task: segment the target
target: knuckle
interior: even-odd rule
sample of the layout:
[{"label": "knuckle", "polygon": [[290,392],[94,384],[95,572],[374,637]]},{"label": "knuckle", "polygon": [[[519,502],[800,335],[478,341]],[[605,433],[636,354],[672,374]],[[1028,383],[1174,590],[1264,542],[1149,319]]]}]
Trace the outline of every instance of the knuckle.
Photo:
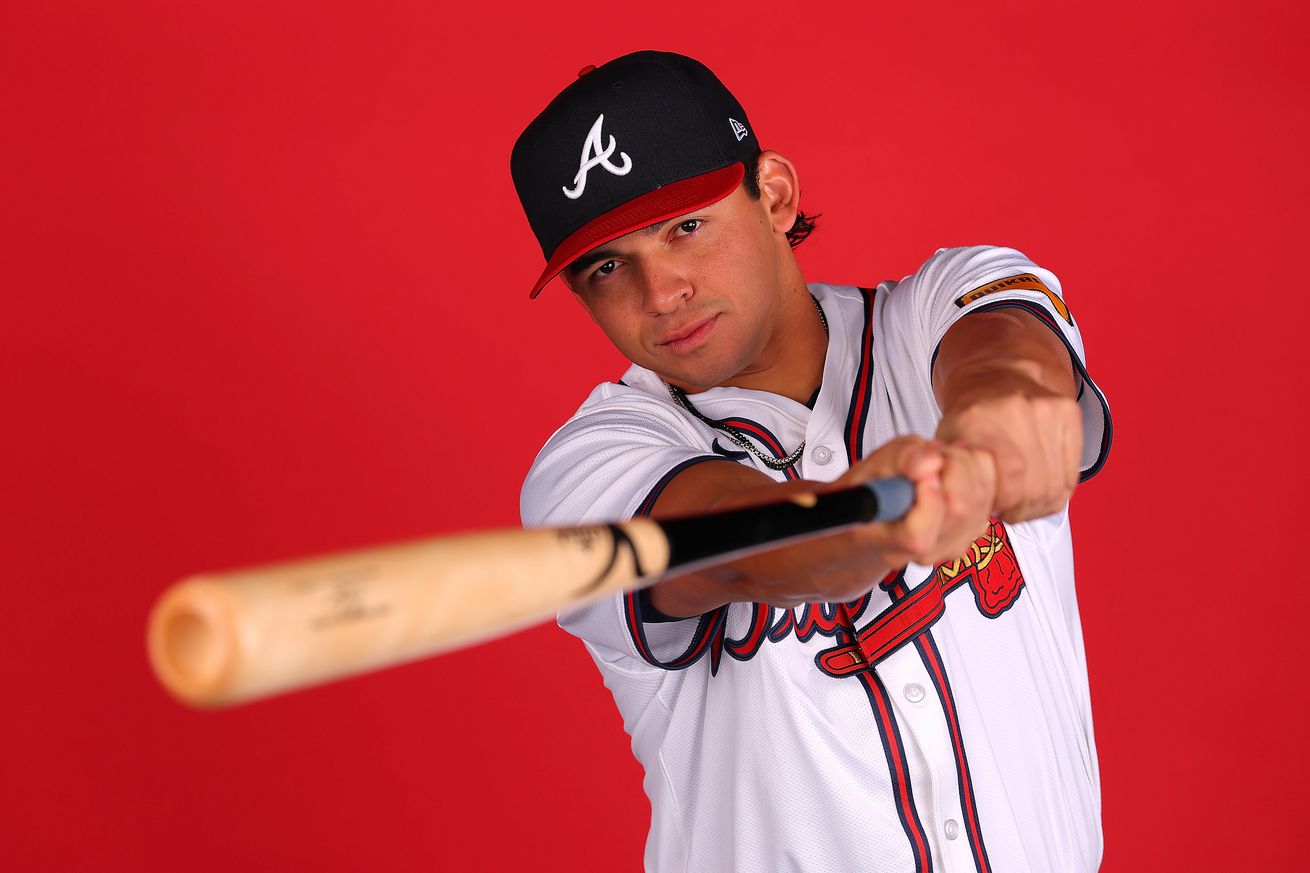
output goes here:
[{"label": "knuckle", "polygon": [[999,402],[1000,408],[1010,413],[1023,412],[1030,410],[1033,407],[1035,400],[1040,400],[1018,392],[1008,394],[1002,397]]},{"label": "knuckle", "polygon": [[921,555],[930,550],[933,544],[933,539],[926,531],[920,530],[907,531],[906,536],[900,545],[902,550],[912,555]]},{"label": "knuckle", "polygon": [[1004,452],[997,460],[997,475],[1002,478],[1016,481],[1026,476],[1028,469],[1027,459],[1020,452]]}]

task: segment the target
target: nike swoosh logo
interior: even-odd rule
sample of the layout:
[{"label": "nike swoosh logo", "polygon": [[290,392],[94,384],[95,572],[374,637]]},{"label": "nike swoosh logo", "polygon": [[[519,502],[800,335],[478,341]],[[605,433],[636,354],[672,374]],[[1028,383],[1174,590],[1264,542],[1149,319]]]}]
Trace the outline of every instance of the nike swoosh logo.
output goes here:
[{"label": "nike swoosh logo", "polygon": [[749,455],[743,451],[731,451],[721,446],[716,436],[713,440],[711,449],[714,453],[732,460],[745,460]]}]

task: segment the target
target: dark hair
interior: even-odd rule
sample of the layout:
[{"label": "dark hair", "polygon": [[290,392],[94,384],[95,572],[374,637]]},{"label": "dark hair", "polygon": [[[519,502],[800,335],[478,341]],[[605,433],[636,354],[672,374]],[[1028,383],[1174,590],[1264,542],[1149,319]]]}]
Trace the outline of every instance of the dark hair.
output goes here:
[{"label": "dark hair", "polygon": [[[821,214],[809,215],[799,209],[792,226],[786,233],[787,240],[792,248],[797,247],[807,239],[817,226],[817,221]],[[745,168],[745,172],[742,184],[749,196],[757,201],[761,196],[761,190],[759,184],[759,164],[760,152],[756,152],[742,162]]]}]

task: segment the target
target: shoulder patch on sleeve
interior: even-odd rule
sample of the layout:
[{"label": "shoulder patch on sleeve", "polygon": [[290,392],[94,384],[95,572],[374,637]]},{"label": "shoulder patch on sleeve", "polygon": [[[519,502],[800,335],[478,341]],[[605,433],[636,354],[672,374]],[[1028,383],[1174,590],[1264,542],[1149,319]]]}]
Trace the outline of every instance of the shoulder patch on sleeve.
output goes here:
[{"label": "shoulder patch on sleeve", "polygon": [[971,290],[954,301],[959,308],[964,308],[993,293],[1009,290],[1028,290],[1041,292],[1049,299],[1053,307],[1068,324],[1074,324],[1071,314],[1059,296],[1055,294],[1036,276],[1030,273],[1025,273],[995,281]]}]

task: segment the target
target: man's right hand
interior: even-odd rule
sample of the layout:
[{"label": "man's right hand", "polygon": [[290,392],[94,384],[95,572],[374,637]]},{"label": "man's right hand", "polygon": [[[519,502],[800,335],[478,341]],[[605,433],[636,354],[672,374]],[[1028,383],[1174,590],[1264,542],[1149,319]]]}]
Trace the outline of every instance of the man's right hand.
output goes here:
[{"label": "man's right hand", "polygon": [[930,441],[914,436],[896,438],[857,463],[838,479],[824,486],[821,491],[834,490],[893,475],[907,476],[915,485],[915,504],[903,519],[894,523],[864,526],[855,532],[874,546],[880,558],[894,569],[910,562],[929,565],[959,557],[987,529],[988,511],[995,494],[996,482],[992,456],[984,451]]}]

